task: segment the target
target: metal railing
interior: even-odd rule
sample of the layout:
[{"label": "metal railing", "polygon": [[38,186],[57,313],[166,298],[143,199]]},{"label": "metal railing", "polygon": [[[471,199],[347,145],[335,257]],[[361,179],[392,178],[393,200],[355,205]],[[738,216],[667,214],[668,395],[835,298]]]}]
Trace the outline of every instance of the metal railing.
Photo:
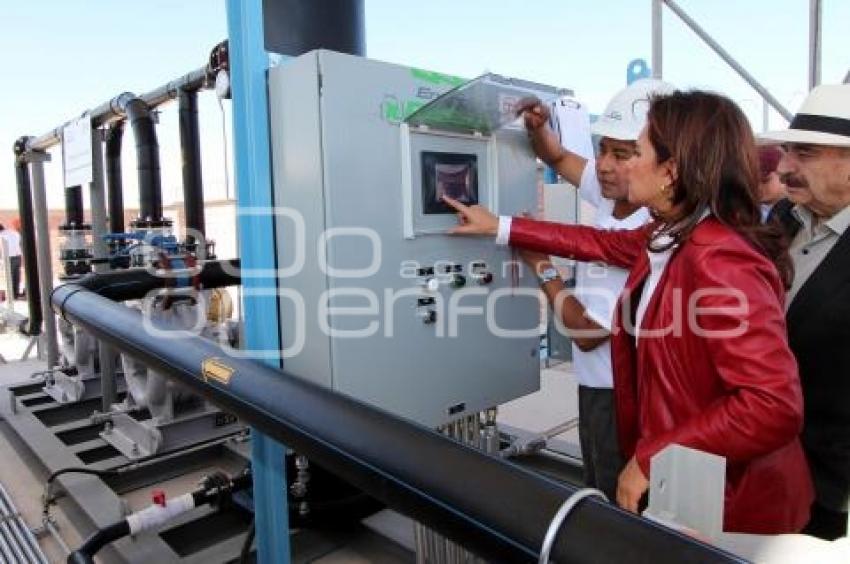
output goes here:
[{"label": "metal railing", "polygon": [[[653,77],[660,79],[663,73],[663,32],[662,28],[663,8],[666,6],[760,95],[763,100],[790,122],[794,114],[784,107],[775,96],[750,73],[725,49],[673,0],[652,0],[652,69]],[[809,0],[809,28],[808,87],[811,89],[821,83],[822,54],[822,0]],[[850,82],[850,71],[844,82]]]}]

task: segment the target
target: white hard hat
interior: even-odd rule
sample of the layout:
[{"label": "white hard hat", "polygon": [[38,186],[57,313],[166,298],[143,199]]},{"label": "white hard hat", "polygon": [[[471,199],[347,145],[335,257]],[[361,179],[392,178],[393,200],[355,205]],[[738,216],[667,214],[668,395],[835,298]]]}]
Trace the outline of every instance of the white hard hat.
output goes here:
[{"label": "white hard hat", "polygon": [[591,132],[595,135],[626,141],[636,141],[646,122],[650,96],[657,94],[668,94],[675,91],[675,87],[670,84],[660,80],[649,78],[637,80],[617,93],[608,104],[603,114],[591,126]]}]

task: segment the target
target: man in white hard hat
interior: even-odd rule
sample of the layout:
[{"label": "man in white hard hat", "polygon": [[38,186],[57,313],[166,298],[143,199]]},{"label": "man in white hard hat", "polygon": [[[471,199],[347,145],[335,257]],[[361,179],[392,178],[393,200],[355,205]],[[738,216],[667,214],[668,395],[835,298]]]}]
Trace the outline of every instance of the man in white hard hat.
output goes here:
[{"label": "man in white hard hat", "polygon": [[847,535],[848,507],[850,503],[850,85],[824,85],[813,89],[786,130],[764,133],[762,140],[782,143],[783,154],[776,170],[787,186],[790,204],[780,220],[792,238],[790,251],[795,267],[795,278],[786,300],[789,341],[798,361],[805,406],[802,439],[812,473],[817,496],[806,532],[828,540]]},{"label": "man in white hard hat", "polygon": [[[581,263],[577,265],[575,294],[564,292],[564,285],[548,256],[539,253],[523,252],[523,258],[537,273],[543,290],[573,341],[573,364],[579,384],[579,433],[587,486],[601,489],[611,501],[616,499],[617,480],[624,463],[617,438],[614,405],[612,364],[609,337],[616,302],[626,282],[627,270],[603,265]],[[634,154],[638,136],[645,124],[651,95],[670,92],[675,89],[669,84],[653,79],[642,79],[633,83],[615,95],[600,118],[591,127],[591,132],[601,137],[596,160],[589,160],[564,148],[549,126],[549,108],[535,99],[522,100],[517,111],[522,114],[534,149],[538,156],[571,184],[578,187],[580,196],[596,207],[595,226],[611,229],[633,229],[645,224],[650,218],[648,211],[629,202],[625,166]]]}]

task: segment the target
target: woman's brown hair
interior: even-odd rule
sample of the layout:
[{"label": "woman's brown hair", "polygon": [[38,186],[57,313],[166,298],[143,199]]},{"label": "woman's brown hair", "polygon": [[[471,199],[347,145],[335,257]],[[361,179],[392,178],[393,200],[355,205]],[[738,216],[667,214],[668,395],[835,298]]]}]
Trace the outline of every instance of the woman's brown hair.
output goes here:
[{"label": "woman's brown hair", "polygon": [[[793,268],[787,249],[787,241],[776,227],[762,225],[758,191],[760,175],[757,149],[751,127],[745,115],[733,101],[716,93],[694,90],[653,97],[647,117],[647,132],[660,164],[672,158],[676,165],[677,178],[673,185],[672,204],[681,208],[673,219],[662,220],[662,225],[650,245],[652,250],[660,250],[686,241],[707,209],[718,220],[735,230],[775,264],[786,286],[790,286],[793,275]],[[666,245],[657,244],[661,235],[668,235],[673,241]]]}]

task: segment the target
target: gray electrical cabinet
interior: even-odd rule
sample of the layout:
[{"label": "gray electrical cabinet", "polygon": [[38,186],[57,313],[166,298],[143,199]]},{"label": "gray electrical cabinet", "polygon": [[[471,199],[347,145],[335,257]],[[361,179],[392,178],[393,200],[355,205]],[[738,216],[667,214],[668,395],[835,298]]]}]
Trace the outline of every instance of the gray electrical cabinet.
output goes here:
[{"label": "gray electrical cabinet", "polygon": [[537,211],[537,166],[522,126],[496,123],[523,91],[518,82],[496,77],[461,96],[446,93],[463,82],[454,77],[327,51],[313,51],[269,70],[269,90],[278,265],[284,368],[291,373],[431,427],[497,405],[539,389],[540,304],[535,275],[522,267],[507,247],[496,246],[491,238],[460,238],[445,234],[458,220],[439,197],[444,194],[484,206],[498,214],[512,215]]}]

